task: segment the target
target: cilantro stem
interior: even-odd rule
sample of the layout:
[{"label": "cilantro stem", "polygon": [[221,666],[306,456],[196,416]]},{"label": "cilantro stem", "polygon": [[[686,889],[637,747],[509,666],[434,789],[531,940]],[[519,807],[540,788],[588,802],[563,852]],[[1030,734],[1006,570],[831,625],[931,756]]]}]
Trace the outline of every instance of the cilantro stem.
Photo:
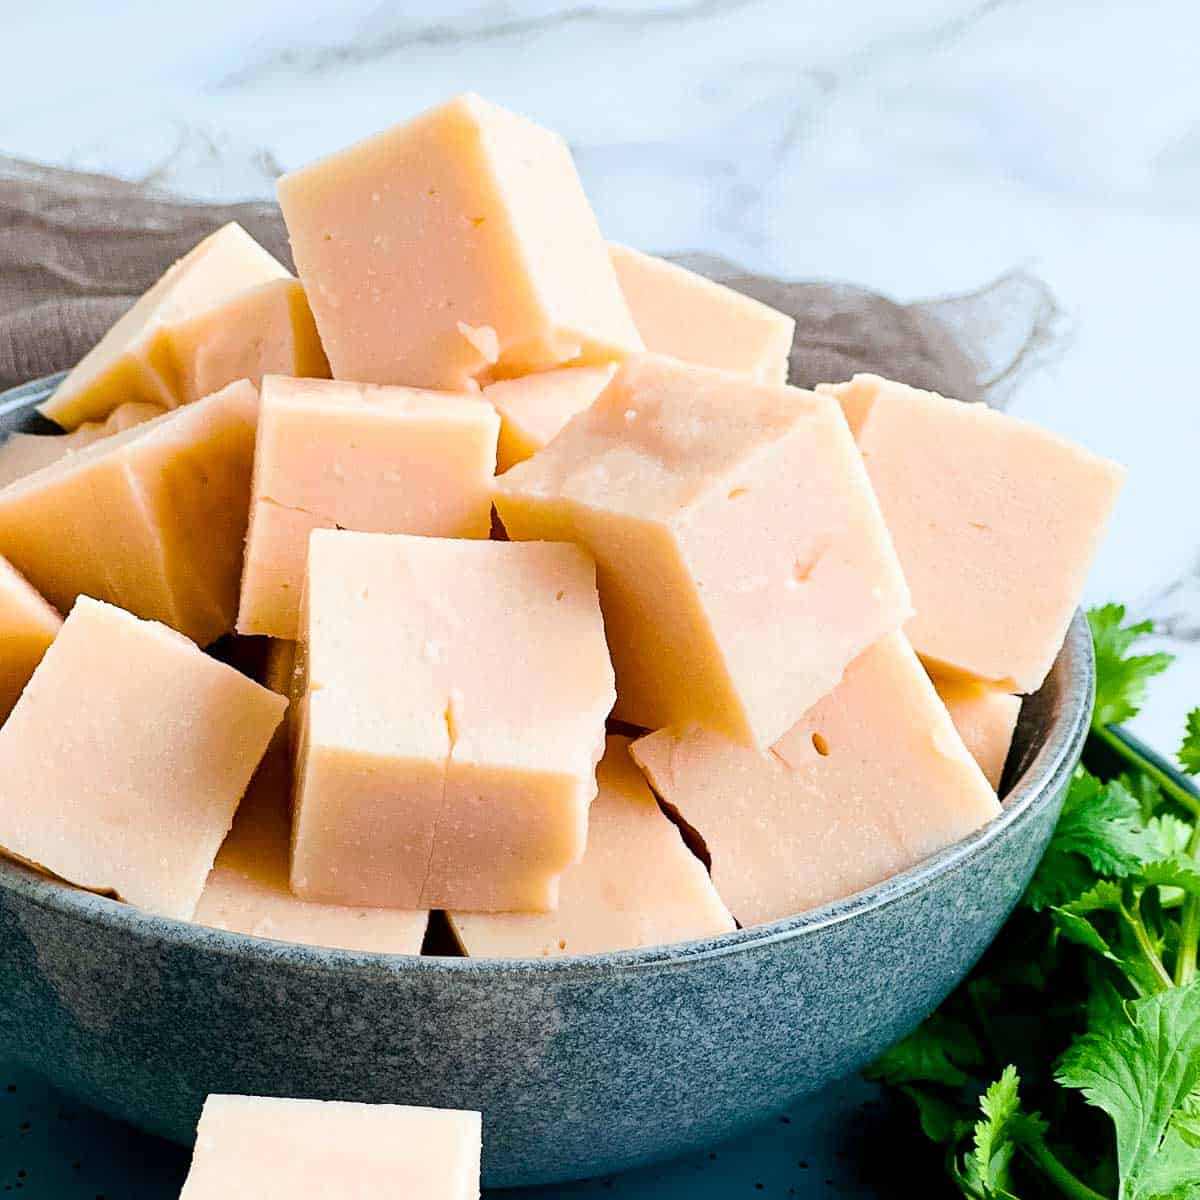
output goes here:
[{"label": "cilantro stem", "polygon": [[1050,1149],[1042,1138],[1022,1143],[1020,1148],[1043,1173],[1050,1182],[1065,1196],[1073,1200],[1108,1200],[1102,1194],[1089,1187],[1064,1165]]},{"label": "cilantro stem", "polygon": [[[1111,726],[1093,724],[1092,733],[1117,755],[1152,779],[1164,795],[1184,808],[1196,821],[1200,822],[1200,798],[1194,791],[1175,778],[1131,735],[1119,733]],[[1189,896],[1183,903],[1180,918],[1180,939],[1175,961],[1173,977],[1168,976],[1166,986],[1183,986],[1196,978],[1198,949],[1200,945],[1200,897]],[[1165,975],[1159,956],[1154,950],[1141,919],[1140,912],[1128,914],[1131,927],[1139,946],[1156,976]],[[1193,827],[1186,853],[1194,859],[1200,854],[1200,823]]]},{"label": "cilantro stem", "polygon": [[1111,726],[1092,725],[1092,733],[1119,756],[1154,780],[1163,793],[1184,808],[1194,817],[1200,818],[1200,799],[1144,754],[1139,747],[1117,734]]},{"label": "cilantro stem", "polygon": [[1151,970],[1159,986],[1157,990],[1161,991],[1173,988],[1174,982],[1155,948],[1144,923],[1139,904],[1135,901],[1132,906],[1121,905],[1121,913],[1133,934],[1138,947]]},{"label": "cilantro stem", "polygon": [[[1200,944],[1200,898],[1189,895],[1184,904],[1180,918],[1179,947],[1176,958],[1174,977],[1175,986],[1183,987],[1196,977],[1198,944]],[[1187,848],[1188,855],[1194,859],[1200,851],[1200,823],[1194,827]]]}]

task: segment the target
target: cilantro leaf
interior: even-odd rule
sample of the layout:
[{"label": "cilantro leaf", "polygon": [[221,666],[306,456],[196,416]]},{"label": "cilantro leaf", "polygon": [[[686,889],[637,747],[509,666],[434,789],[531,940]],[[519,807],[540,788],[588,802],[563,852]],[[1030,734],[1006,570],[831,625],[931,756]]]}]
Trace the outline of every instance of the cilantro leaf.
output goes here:
[{"label": "cilantro leaf", "polygon": [[1038,913],[1064,903],[1088,889],[1095,881],[1095,874],[1084,860],[1072,854],[1060,854],[1048,849],[1037,869],[1021,903]]},{"label": "cilantro leaf", "polygon": [[1150,821],[1162,806],[1165,799],[1161,789],[1153,778],[1143,770],[1124,773],[1118,777],[1119,782],[1138,800],[1144,822]]},{"label": "cilantro leaf", "polygon": [[1170,813],[1164,813],[1146,820],[1145,828],[1148,853],[1153,860],[1171,860],[1187,854],[1194,826],[1190,822]]},{"label": "cilantro leaf", "polygon": [[958,1141],[971,1126],[963,1120],[961,1108],[929,1088],[910,1084],[900,1084],[899,1089],[915,1103],[922,1131],[931,1141],[943,1145]]},{"label": "cilantro leaf", "polygon": [[1073,852],[1085,858],[1099,874],[1122,876],[1137,870],[1147,848],[1138,800],[1116,779],[1104,784],[1088,772],[1082,770],[1073,781],[1052,844],[1058,852]]},{"label": "cilantro leaf", "polygon": [[1144,863],[1139,872],[1141,880],[1148,885],[1177,889],[1190,896],[1200,897],[1200,862],[1183,857]]},{"label": "cilantro leaf", "polygon": [[1147,621],[1124,625],[1126,611],[1123,605],[1108,605],[1088,611],[1087,617],[1094,641],[1096,664],[1096,695],[1092,726],[1104,726],[1129,720],[1140,710],[1149,679],[1165,670],[1173,660],[1171,655],[1161,652],[1144,655],[1130,655],[1129,650],[1137,640],[1153,632],[1153,622]]},{"label": "cilantro leaf", "polygon": [[1172,1127],[1184,1141],[1188,1145],[1194,1148],[1200,1149],[1200,1092],[1193,1092],[1183,1103],[1172,1119]]},{"label": "cilantro leaf", "polygon": [[1119,912],[1123,904],[1123,893],[1120,885],[1111,881],[1101,881],[1064,907],[1067,911],[1081,915],[1104,911]]},{"label": "cilantro leaf", "polygon": [[1092,922],[1085,917],[1065,907],[1055,907],[1050,910],[1055,926],[1062,935],[1074,942],[1094,951],[1110,961],[1119,964],[1120,960],[1113,952],[1109,944]]},{"label": "cilantro leaf", "polygon": [[1059,820],[1046,853],[1035,874],[1024,901],[1036,911],[1060,905],[1076,896],[1093,882],[1095,875],[1121,877],[1136,871],[1150,847],[1142,822],[1142,810],[1138,800],[1119,779],[1105,784],[1085,769],[1079,768],[1071,781]]},{"label": "cilantro leaf", "polygon": [[[1152,995],[1169,981],[1160,958],[1162,947],[1141,922],[1138,912],[1138,900],[1145,886],[1141,883],[1122,885],[1110,880],[1103,880],[1070,903],[1051,909],[1051,916],[1060,934],[1092,950],[1121,970],[1139,995]],[[1106,938],[1089,917],[1103,913],[1113,914],[1116,938]]]},{"label": "cilantro leaf", "polygon": [[1178,752],[1178,759],[1181,765],[1186,772],[1193,775],[1200,774],[1200,707],[1192,709],[1187,715],[1186,722],[1186,733],[1182,744]]},{"label": "cilantro leaf", "polygon": [[1123,909],[1123,894],[1120,885],[1109,881],[1102,881],[1068,904],[1051,908],[1051,917],[1058,932],[1072,941],[1094,951],[1112,963],[1124,967],[1123,961],[1089,918],[1092,914],[1106,912],[1120,914]]},{"label": "cilantro leaf", "polygon": [[1195,1110],[1193,1095],[1200,1086],[1200,984],[1173,988],[1125,1005],[1122,1013],[1109,1012],[1072,1044],[1060,1063],[1056,1079],[1064,1086],[1080,1090],[1088,1103],[1106,1112],[1113,1121],[1117,1145],[1121,1200],[1152,1200],[1169,1196],[1172,1200],[1192,1200],[1200,1195],[1200,1150],[1189,1144]]},{"label": "cilantro leaf", "polygon": [[951,1170],[961,1191],[973,1200],[1018,1200],[1014,1193],[1011,1168],[1014,1155],[1020,1146],[1041,1143],[1047,1127],[1038,1114],[1025,1114],[1019,1096],[1019,1079],[1015,1066],[1009,1065],[983,1095],[980,1104],[983,1115],[974,1126],[972,1148],[952,1165]]},{"label": "cilantro leaf", "polygon": [[981,1064],[983,1055],[975,1037],[967,1025],[936,1012],[908,1036],[885,1052],[866,1072],[869,1077],[888,1084],[936,1083],[959,1088],[968,1081],[968,1069]]}]

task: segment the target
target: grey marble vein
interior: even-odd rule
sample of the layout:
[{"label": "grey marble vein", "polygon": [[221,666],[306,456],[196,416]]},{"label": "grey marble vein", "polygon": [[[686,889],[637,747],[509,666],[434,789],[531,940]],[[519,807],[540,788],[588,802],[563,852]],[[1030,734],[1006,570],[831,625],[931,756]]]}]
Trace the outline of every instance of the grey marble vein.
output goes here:
[{"label": "grey marble vein", "polygon": [[[170,151],[136,179],[145,186],[169,188],[174,171],[182,160],[202,161],[216,168],[228,161],[228,150],[222,139],[200,125],[178,120],[176,141]],[[284,173],[284,168],[277,160],[269,147],[260,145],[252,148],[247,157],[247,164],[267,183],[273,185],[274,180]]]},{"label": "grey marble vein", "polygon": [[1177,641],[1200,643],[1200,555],[1191,562],[1186,570],[1156,593],[1139,609],[1138,617],[1153,620],[1158,634]]},{"label": "grey marble vein", "polygon": [[[974,31],[989,15],[1029,0],[984,0],[942,20],[912,29],[890,29],[866,40],[841,57],[805,66],[768,61],[747,63],[743,69],[765,78],[778,77],[778,88],[764,105],[779,132],[758,141],[751,136],[730,139],[728,173],[732,178],[713,214],[717,227],[738,238],[746,253],[758,253],[765,249],[769,236],[759,217],[759,211],[783,171],[840,94],[865,75],[880,72],[895,60],[929,55],[954,44]],[[760,106],[755,106],[754,119],[759,120]]]},{"label": "grey marble vein", "polygon": [[574,25],[622,26],[636,28],[652,25],[691,23],[756,5],[760,0],[692,0],[681,5],[647,9],[607,8],[597,4],[581,4],[524,17],[510,10],[493,19],[476,23],[415,25],[406,24],[366,36],[303,51],[287,50],[219,79],[214,90],[234,90],[276,71],[317,75],[330,70],[374,62],[408,49],[492,42]]}]

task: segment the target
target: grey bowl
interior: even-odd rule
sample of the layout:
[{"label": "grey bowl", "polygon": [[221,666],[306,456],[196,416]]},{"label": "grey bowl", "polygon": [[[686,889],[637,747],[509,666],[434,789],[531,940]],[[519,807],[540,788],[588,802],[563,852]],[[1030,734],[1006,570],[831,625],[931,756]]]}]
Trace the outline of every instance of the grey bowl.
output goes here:
[{"label": "grey bowl", "polygon": [[[0,864],[0,1048],[82,1100],[157,1134],[189,1143],[203,1097],[217,1091],[479,1108],[485,1115],[484,1177],[489,1186],[526,1185],[611,1172],[679,1154],[740,1132],[863,1065],[931,1012],[976,961],[1021,895],[1052,830],[1086,735],[1094,687],[1090,636],[1079,614],[1043,690],[1025,702],[1009,762],[1004,812],[986,828],[907,872],[845,900],[775,923],[698,942],[573,959],[494,961],[371,955],[285,945],[163,919],[53,882],[11,863]],[[38,423],[32,409],[56,382],[50,379],[0,396],[0,435]]]}]

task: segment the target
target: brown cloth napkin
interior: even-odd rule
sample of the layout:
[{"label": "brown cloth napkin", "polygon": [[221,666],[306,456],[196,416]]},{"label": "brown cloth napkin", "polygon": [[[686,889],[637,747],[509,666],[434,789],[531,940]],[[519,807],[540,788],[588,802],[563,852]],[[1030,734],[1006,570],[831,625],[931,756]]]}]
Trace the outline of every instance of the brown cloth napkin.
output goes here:
[{"label": "brown cloth napkin", "polygon": [[[0,157],[0,390],[72,366],[169,264],[219,226],[234,219],[290,267],[291,257],[280,213],[272,202],[206,206],[106,176],[70,172]],[[985,399],[1002,407],[1023,373],[1040,360],[1053,341],[1057,310],[1045,285],[1023,273],[1012,273],[972,294],[904,305],[849,283],[787,282],[749,273],[721,259],[693,253],[674,257],[680,262],[795,316],[797,325],[790,366],[790,382],[802,386],[845,379],[859,371],[871,371],[966,400]]]}]

